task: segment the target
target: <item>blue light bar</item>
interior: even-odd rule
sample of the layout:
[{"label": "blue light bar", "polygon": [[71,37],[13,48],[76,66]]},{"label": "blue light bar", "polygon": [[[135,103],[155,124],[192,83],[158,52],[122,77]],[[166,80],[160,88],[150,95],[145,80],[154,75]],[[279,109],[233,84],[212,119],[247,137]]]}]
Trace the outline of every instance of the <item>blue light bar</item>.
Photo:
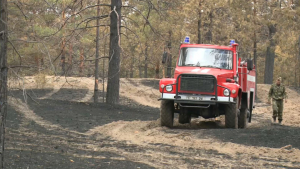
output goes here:
[{"label": "blue light bar", "polygon": [[233,46],[231,45],[235,43],[235,40],[230,40],[230,46]]},{"label": "blue light bar", "polygon": [[190,43],[190,37],[186,36],[184,40],[184,43]]}]

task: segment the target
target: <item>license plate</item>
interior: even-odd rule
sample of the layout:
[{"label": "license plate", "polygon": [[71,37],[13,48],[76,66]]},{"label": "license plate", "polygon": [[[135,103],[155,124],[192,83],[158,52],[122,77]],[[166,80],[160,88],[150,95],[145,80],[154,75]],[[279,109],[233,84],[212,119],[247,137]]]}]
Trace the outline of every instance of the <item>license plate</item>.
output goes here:
[{"label": "license plate", "polygon": [[198,96],[187,96],[187,99],[190,100],[203,100],[203,98]]}]

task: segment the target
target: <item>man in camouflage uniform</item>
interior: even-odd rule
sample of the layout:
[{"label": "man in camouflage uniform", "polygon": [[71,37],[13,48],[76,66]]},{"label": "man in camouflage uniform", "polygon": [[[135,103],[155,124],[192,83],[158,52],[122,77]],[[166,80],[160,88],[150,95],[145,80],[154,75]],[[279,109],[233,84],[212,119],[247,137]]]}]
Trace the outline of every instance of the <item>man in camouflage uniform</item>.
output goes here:
[{"label": "man in camouflage uniform", "polygon": [[279,124],[281,124],[282,120],[283,106],[283,100],[284,98],[286,104],[287,102],[287,94],[285,88],[286,87],[282,84],[281,83],[281,78],[280,76],[277,80],[276,84],[273,84],[271,87],[269,91],[268,102],[270,105],[271,101],[271,97],[272,99],[273,117],[273,121],[276,122],[277,115],[278,117]]}]

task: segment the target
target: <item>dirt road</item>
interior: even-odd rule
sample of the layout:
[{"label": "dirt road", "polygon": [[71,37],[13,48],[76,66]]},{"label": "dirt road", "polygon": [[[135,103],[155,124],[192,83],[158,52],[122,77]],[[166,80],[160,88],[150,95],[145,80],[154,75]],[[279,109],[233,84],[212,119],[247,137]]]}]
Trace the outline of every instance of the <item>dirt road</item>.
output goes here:
[{"label": "dirt road", "polygon": [[[177,123],[173,129],[159,127],[159,103],[156,99],[159,97],[157,80],[149,79],[121,79],[121,101],[122,105],[113,107],[102,103],[92,104],[93,78],[60,78],[48,77],[46,86],[37,89],[33,78],[28,76],[23,87],[11,85],[7,124],[5,168],[173,168],[284,168],[300,168],[300,115],[298,111],[299,91],[295,89],[288,89],[289,101],[285,106],[284,125],[280,126],[271,124],[271,110],[269,106],[264,104],[269,85],[258,85],[259,102],[253,116],[253,120],[248,129],[241,129],[235,130],[225,129],[223,120],[212,121],[200,119],[194,119],[190,125],[181,125]],[[26,92],[15,88],[27,88]]]}]

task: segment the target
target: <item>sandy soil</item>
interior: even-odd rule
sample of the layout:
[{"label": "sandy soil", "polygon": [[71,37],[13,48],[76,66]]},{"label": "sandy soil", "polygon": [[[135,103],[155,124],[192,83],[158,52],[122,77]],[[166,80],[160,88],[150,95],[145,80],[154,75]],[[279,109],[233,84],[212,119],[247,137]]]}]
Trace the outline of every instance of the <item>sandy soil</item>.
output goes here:
[{"label": "sandy soil", "polygon": [[[300,89],[288,88],[289,99],[284,108],[284,125],[280,126],[271,123],[271,107],[265,103],[270,85],[258,85],[258,99],[252,122],[247,129],[230,130],[224,128],[223,117],[216,121],[212,120],[194,119],[190,125],[181,125],[176,122],[175,127],[171,129],[159,126],[159,102],[158,81],[153,79],[121,79],[121,105],[112,107],[102,103],[93,104],[93,85],[95,81],[91,78],[47,77],[47,83],[38,88],[33,77],[27,77],[22,81],[10,81],[11,89],[9,99],[9,113],[7,123],[7,153],[6,168],[65,168],[300,168],[300,114],[298,110],[299,95]],[[105,94],[101,92],[100,97]]]}]

